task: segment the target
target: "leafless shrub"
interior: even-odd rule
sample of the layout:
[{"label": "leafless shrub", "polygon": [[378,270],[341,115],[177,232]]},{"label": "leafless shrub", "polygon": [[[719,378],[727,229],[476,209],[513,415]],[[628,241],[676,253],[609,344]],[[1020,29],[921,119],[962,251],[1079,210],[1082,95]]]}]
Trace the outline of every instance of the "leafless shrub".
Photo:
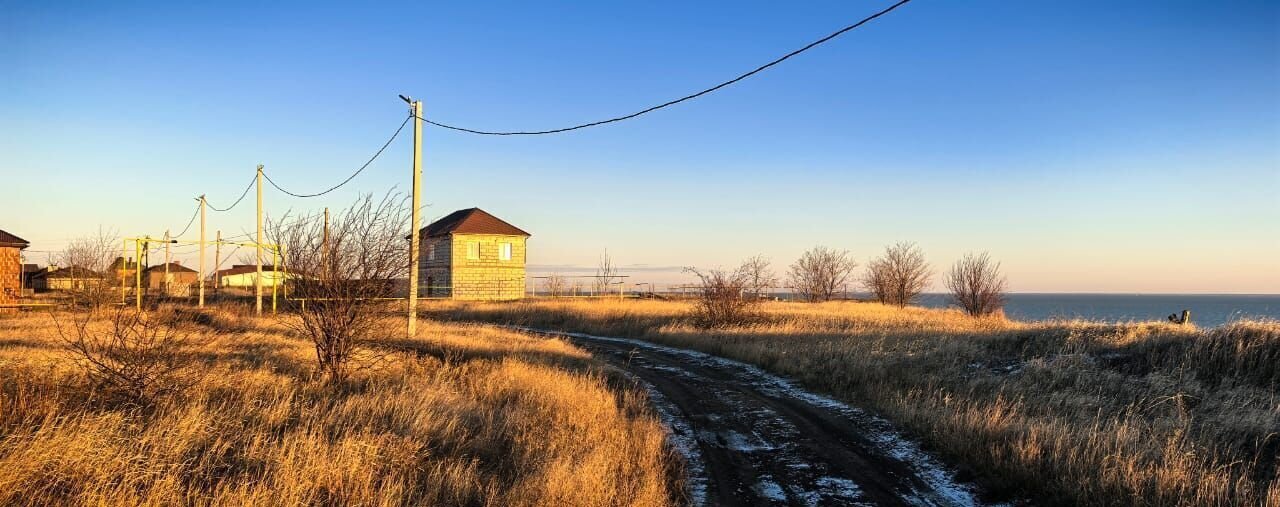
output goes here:
[{"label": "leafless shrub", "polygon": [[913,243],[904,242],[886,247],[884,255],[871,261],[868,265],[862,280],[863,284],[879,302],[902,307],[912,303],[927,287],[930,274],[929,267],[920,248]]},{"label": "leafless shrub", "polygon": [[693,314],[697,324],[705,328],[743,324],[753,317],[752,307],[760,300],[750,293],[749,275],[744,265],[733,271],[713,270],[704,272],[688,266],[684,271],[693,274],[699,278]]},{"label": "leafless shrub", "polygon": [[778,285],[778,279],[771,266],[771,261],[762,255],[756,255],[744,261],[739,269],[742,273],[746,280],[747,290],[752,294],[759,297],[767,293],[769,289]]},{"label": "leafless shrub", "polygon": [[969,253],[954,264],[946,278],[946,284],[952,295],[953,301],[971,316],[989,315],[1001,309],[1005,300],[1006,280],[999,270],[1000,264],[991,260],[987,252],[977,254]]},{"label": "leafless shrub", "polygon": [[621,278],[618,277],[617,268],[612,264],[610,255],[606,249],[601,256],[596,271],[596,276],[593,282],[594,295],[602,295],[608,292],[615,283],[620,283]]},{"label": "leafless shrub", "polygon": [[117,300],[118,295],[119,275],[111,267],[118,239],[114,232],[99,228],[98,233],[73,239],[62,251],[55,255],[54,260],[61,268],[58,273],[69,276],[64,292],[70,297],[73,306],[83,306],[95,312],[105,305]]},{"label": "leafless shrub", "polygon": [[284,265],[292,275],[286,284],[291,298],[306,301],[298,310],[299,319],[284,321],[312,340],[319,369],[330,383],[340,383],[350,372],[349,364],[356,352],[385,329],[381,327],[383,310],[391,303],[378,299],[398,296],[397,283],[407,276],[409,267],[408,246],[404,239],[408,213],[399,194],[388,193],[378,200],[367,194],[331,220],[326,244],[324,226],[319,214],[283,218],[270,224],[269,234],[284,250]]},{"label": "leafless shrub", "polygon": [[829,301],[847,284],[857,264],[846,250],[834,250],[820,245],[803,254],[790,268],[788,277],[789,282],[796,294],[810,302]]},{"label": "leafless shrub", "polygon": [[145,405],[151,404],[166,396],[181,392],[199,380],[198,372],[192,367],[196,359],[184,351],[193,344],[193,334],[183,331],[172,315],[148,314],[123,306],[116,309],[104,323],[87,312],[75,316],[68,327],[59,322],[56,327],[61,341],[85,374],[96,391],[122,397],[130,402]]},{"label": "leafless shrub", "polygon": [[548,295],[557,297],[565,294],[568,289],[568,281],[561,275],[553,273],[545,278],[543,283],[544,285],[545,291]]}]

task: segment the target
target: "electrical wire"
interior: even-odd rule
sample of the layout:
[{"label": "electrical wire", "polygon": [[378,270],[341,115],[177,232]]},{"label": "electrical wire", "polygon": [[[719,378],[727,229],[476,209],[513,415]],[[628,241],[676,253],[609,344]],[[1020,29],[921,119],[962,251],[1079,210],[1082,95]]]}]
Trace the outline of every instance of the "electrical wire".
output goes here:
[{"label": "electrical wire", "polygon": [[278,190],[293,197],[306,198],[321,196],[333,191],[341,187],[351,181],[377,159],[384,151],[397,137],[413,116],[409,115],[401,124],[392,135],[372,157],[351,175],[341,182],[321,192],[310,194],[303,194],[292,192],[283,188],[271,179],[267,172],[262,173],[269,183]]},{"label": "electrical wire", "polygon": [[249,190],[253,187],[256,180],[256,173],[254,178],[250,180],[249,185],[247,185],[242,194],[233,204],[224,209],[218,208],[208,203],[206,198],[206,205],[211,209],[218,212],[224,212],[229,211],[234,208],[246,197]]},{"label": "electrical wire", "polygon": [[644,114],[688,101],[710,93],[738,82],[841,35],[884,15],[911,1],[901,0],[896,3],[880,11],[796,50],[734,78],[698,92],[626,115],[569,127],[538,131],[512,131],[508,132],[479,130],[454,126],[424,118],[419,118],[428,124],[447,129],[475,134],[503,136],[520,135],[538,135],[560,133],[627,120]]},{"label": "electrical wire", "polygon": [[188,231],[192,225],[200,210],[200,206],[201,205],[197,204],[196,208],[184,229],[179,233],[177,235],[171,236],[171,239],[175,239],[180,237]]}]

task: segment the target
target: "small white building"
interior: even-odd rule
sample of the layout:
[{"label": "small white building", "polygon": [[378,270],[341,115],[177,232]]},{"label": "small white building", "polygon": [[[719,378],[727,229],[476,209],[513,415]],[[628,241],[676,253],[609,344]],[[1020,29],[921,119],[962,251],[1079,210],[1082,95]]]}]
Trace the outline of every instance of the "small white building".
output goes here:
[{"label": "small white building", "polygon": [[[217,271],[214,276],[214,287],[231,288],[254,288],[257,276],[257,266],[240,264],[227,269]],[[282,284],[288,274],[284,270],[278,271],[272,265],[262,265],[262,286],[268,288],[273,287],[278,283]]]}]

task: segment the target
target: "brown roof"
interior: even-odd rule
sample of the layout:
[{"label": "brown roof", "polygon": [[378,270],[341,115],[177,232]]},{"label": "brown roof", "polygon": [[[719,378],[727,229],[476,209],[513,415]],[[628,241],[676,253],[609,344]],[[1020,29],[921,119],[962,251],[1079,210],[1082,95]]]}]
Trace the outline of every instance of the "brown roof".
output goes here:
[{"label": "brown roof", "polygon": [[0,230],[0,246],[17,247],[20,249],[24,249],[29,246],[29,242],[6,231]]},{"label": "brown roof", "polygon": [[[197,271],[177,263],[169,263],[169,273],[182,272],[190,272],[194,273]],[[154,265],[143,270],[148,273],[155,271],[164,272],[165,264]]]},{"label": "brown roof", "polygon": [[42,278],[46,279],[53,278],[85,278],[102,278],[103,275],[95,271],[82,267],[77,266],[73,267],[67,267],[52,269],[46,268],[34,274],[33,278]]},{"label": "brown roof", "polygon": [[[256,265],[233,265],[233,267],[217,271],[217,276],[230,276],[249,273],[256,273]],[[274,266],[264,264],[262,267],[264,272],[271,272],[274,270]]]},{"label": "brown roof", "polygon": [[424,237],[435,237],[453,234],[492,234],[496,235],[531,236],[530,234],[478,208],[472,208],[456,211],[440,219],[421,229],[420,234]]}]

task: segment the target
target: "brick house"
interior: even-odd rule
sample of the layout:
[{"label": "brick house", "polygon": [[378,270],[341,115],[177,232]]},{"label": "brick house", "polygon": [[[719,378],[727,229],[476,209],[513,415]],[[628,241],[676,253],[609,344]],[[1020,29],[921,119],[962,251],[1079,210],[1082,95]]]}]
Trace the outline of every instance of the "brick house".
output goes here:
[{"label": "brick house", "polygon": [[420,230],[419,283],[419,295],[427,297],[446,297],[469,300],[514,300],[524,297],[525,285],[526,241],[530,234],[478,208],[471,208],[453,212]]},{"label": "brick house", "polygon": [[143,287],[149,290],[162,290],[166,295],[175,296],[183,296],[190,295],[191,288],[198,283],[198,272],[179,263],[174,262],[168,264],[168,272],[166,277],[166,265],[162,264],[149,267],[143,270]]},{"label": "brick house", "polygon": [[51,291],[84,290],[94,286],[110,283],[108,277],[100,273],[79,266],[65,267],[50,266],[32,275],[30,288],[38,292]]},{"label": "brick house", "polygon": [[29,243],[21,238],[0,229],[0,304],[16,304],[21,295],[23,269],[21,259],[21,251],[29,246]]}]

